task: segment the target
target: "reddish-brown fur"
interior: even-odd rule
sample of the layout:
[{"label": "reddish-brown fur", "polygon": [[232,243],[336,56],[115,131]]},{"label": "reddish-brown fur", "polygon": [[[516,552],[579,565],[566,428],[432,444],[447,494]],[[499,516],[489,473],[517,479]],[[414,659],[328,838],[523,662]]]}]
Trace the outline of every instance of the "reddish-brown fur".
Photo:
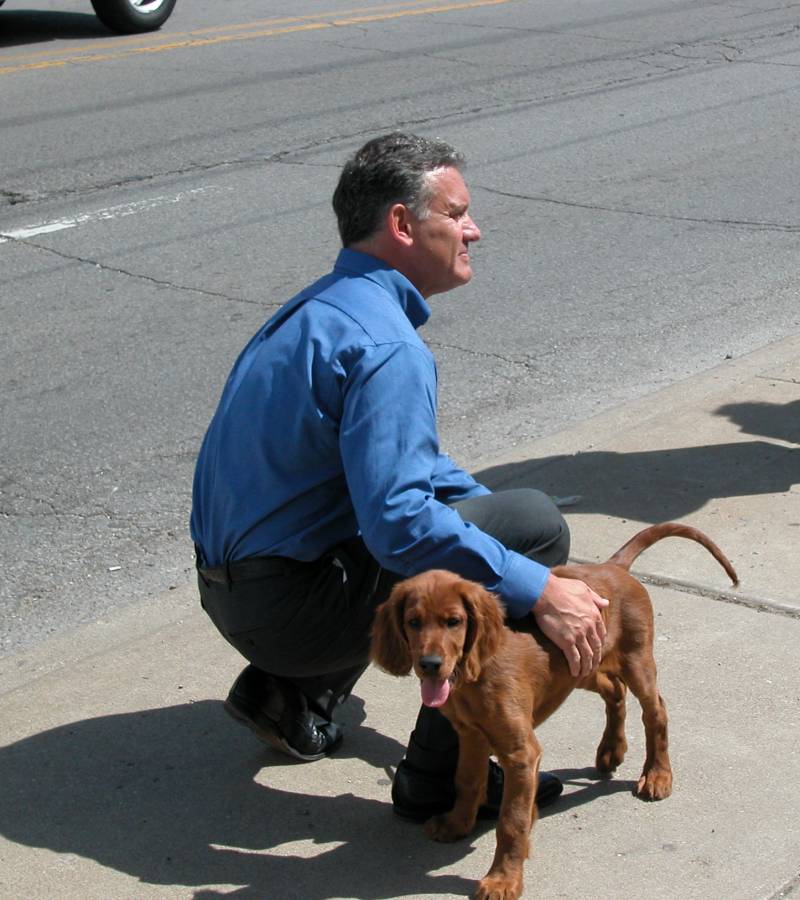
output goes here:
[{"label": "reddish-brown fur", "polygon": [[610,602],[603,614],[607,630],[601,665],[589,677],[573,678],[562,652],[538,630],[533,617],[515,624],[515,631],[504,626],[503,611],[496,597],[478,585],[445,571],[433,570],[397,584],[388,600],[378,608],[373,629],[372,661],[391,674],[427,677],[419,661],[432,657],[441,657],[440,677],[451,682],[451,691],[441,710],[458,732],[460,745],[456,782],[457,800],[451,812],[430,818],[424,829],[433,840],[452,841],[468,834],[474,826],[478,809],[485,797],[489,754],[495,753],[504,771],[505,787],[497,827],[497,845],[492,867],[477,887],[477,900],[517,900],[522,894],[524,861],[529,851],[529,836],[536,817],[535,799],[541,748],[532,730],[556,710],[575,687],[598,692],[606,703],[606,726],[596,753],[596,767],[603,773],[613,772],[622,761],[627,748],[624,728],[626,691],[629,687],[641,705],[646,736],[646,760],[634,793],[647,801],[667,798],[672,788],[665,703],[658,692],[653,648],[653,611],[647,591],[627,570],[635,558],[647,547],[667,536],[684,536],[705,546],[738,584],[736,573],[721,551],[701,531],[674,522],[645,528],[603,564],[559,566],[553,570],[557,576],[581,579]]}]

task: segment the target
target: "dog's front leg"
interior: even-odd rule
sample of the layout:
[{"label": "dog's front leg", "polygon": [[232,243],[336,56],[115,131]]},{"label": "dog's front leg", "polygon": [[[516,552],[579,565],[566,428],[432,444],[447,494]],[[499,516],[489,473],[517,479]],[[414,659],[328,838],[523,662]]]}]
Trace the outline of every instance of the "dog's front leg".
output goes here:
[{"label": "dog's front leg", "polygon": [[486,795],[490,747],[484,735],[475,729],[456,728],[459,738],[459,753],[455,781],[456,798],[454,807],[450,812],[432,817],[425,825],[425,832],[431,839],[443,842],[452,842],[470,833],[474,827],[478,810]]},{"label": "dog's front leg", "polygon": [[499,756],[504,773],[504,792],[496,831],[497,844],[493,863],[487,875],[480,881],[475,896],[476,900],[517,900],[522,896],[524,863],[529,851],[530,835],[536,816],[535,802],[541,751],[541,747],[531,730],[522,745]]}]

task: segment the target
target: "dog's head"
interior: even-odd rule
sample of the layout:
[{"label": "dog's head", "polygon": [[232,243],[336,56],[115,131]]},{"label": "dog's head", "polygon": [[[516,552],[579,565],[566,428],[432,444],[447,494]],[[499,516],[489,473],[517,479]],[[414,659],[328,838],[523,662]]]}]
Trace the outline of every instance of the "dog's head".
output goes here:
[{"label": "dog's head", "polygon": [[421,682],[423,704],[436,707],[445,703],[452,688],[458,684],[476,681],[486,660],[496,653],[501,641],[504,625],[503,610],[497,598],[480,585],[443,570],[432,570],[396,584],[387,600],[377,609],[372,631],[371,659],[381,668],[393,675],[408,675],[413,669]]}]

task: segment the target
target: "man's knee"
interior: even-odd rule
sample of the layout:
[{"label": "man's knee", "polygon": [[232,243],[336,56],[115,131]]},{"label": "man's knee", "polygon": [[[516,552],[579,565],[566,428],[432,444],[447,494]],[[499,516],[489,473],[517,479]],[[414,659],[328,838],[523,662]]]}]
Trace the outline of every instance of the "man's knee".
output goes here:
[{"label": "man's knee", "polygon": [[537,548],[528,555],[545,565],[551,568],[557,565],[565,564],[568,560],[571,541],[569,526],[552,500],[548,499],[552,508],[550,519],[548,523],[548,534],[549,540],[543,540]]},{"label": "man's knee", "polygon": [[514,526],[518,531],[519,552],[549,567],[565,563],[568,557],[570,546],[570,534],[568,525],[555,503],[550,496],[536,489],[525,488],[507,492],[513,495],[509,500],[510,506],[509,513],[514,517]]},{"label": "man's knee", "polygon": [[518,488],[494,493],[462,501],[454,506],[464,520],[470,522],[497,539],[507,547],[549,567],[567,562],[570,546],[570,532],[567,524],[551,497],[541,491],[531,488]]}]

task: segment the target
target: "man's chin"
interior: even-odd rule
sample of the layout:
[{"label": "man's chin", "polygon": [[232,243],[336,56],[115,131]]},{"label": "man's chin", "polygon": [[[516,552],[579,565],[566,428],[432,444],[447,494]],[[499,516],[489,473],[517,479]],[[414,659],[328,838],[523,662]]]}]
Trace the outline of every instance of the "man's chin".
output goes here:
[{"label": "man's chin", "polygon": [[468,264],[458,271],[457,275],[460,279],[458,283],[462,285],[469,283],[472,279],[473,275],[473,271],[470,265]]},{"label": "man's chin", "polygon": [[451,273],[451,276],[446,284],[443,283],[438,286],[428,290],[428,292],[423,291],[423,296],[430,296],[447,292],[461,286],[465,285],[471,281],[473,274],[471,267],[467,266],[466,268],[461,268]]}]

